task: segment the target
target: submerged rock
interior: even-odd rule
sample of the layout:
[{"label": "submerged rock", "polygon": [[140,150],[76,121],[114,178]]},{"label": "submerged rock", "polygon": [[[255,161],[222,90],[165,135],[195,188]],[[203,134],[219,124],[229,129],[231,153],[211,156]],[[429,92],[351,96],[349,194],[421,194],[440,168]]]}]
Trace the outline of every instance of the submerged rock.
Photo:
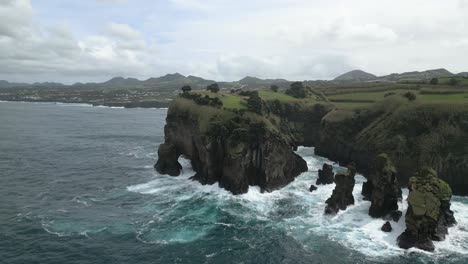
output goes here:
[{"label": "submerged rock", "polygon": [[334,179],[336,186],[330,198],[326,202],[327,205],[325,209],[325,214],[336,214],[340,210],[345,210],[348,205],[354,204],[353,190],[355,183],[355,178],[356,171],[353,165],[349,165],[347,173],[340,173],[336,175]]},{"label": "submerged rock", "polygon": [[309,189],[310,192],[312,192],[318,189],[317,188],[315,185],[311,185]]},{"label": "submerged rock", "polygon": [[371,167],[367,182],[363,185],[362,194],[366,199],[371,201],[371,205],[369,209],[369,215],[375,218],[383,217],[390,214],[398,209],[398,201],[400,201],[402,197],[402,192],[398,182],[396,169],[390,159],[386,154],[380,154],[375,159]]},{"label": "submerged rock", "polygon": [[406,229],[398,238],[398,245],[402,248],[407,249],[412,247],[416,247],[428,251],[434,251],[434,247],[433,240],[443,240],[448,233],[448,227],[453,226],[456,222],[453,213],[450,209],[450,200],[452,196],[452,191],[449,185],[444,181],[439,179],[437,173],[432,169],[428,168],[424,168],[413,177],[409,181],[408,209],[405,220],[406,224]]},{"label": "submerged rock", "polygon": [[392,231],[392,227],[390,223],[390,222],[387,221],[381,228],[382,231],[386,232],[390,232]]},{"label": "submerged rock", "polygon": [[325,185],[328,184],[332,184],[334,181],[334,176],[333,169],[332,165],[326,164],[327,163],[323,164],[323,168],[318,170],[318,178],[316,182],[317,185],[321,185],[321,184]]}]

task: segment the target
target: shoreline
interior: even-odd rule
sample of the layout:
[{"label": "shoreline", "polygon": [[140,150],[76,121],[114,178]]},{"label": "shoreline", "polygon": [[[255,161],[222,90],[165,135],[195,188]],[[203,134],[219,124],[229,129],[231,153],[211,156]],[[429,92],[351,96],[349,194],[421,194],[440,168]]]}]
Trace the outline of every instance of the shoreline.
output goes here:
[{"label": "shoreline", "polygon": [[117,106],[113,104],[106,105],[100,104],[83,103],[79,102],[69,102],[47,101],[16,101],[0,100],[0,103],[24,103],[41,104],[45,104],[66,105],[72,106],[93,107],[101,108],[122,109],[152,109],[167,110],[168,108],[167,106],[163,107],[159,107],[139,106],[124,106],[126,105],[121,106]]}]

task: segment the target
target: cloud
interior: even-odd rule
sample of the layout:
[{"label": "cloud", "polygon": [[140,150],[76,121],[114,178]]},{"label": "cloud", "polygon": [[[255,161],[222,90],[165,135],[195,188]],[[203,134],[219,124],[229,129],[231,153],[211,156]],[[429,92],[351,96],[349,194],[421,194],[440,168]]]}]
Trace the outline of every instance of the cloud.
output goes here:
[{"label": "cloud", "polygon": [[29,1],[25,0],[0,0],[0,36],[17,38],[18,36],[28,34],[32,21],[31,19],[33,11]]},{"label": "cloud", "polygon": [[[0,0],[0,78],[19,81],[101,81],[117,75],[146,78],[172,72],[197,75],[215,80],[237,80],[249,74],[265,78],[285,78],[293,80],[332,78],[345,71],[360,68],[377,74],[445,67],[453,71],[466,71],[468,29],[467,0],[416,0],[412,1],[394,0],[373,1],[369,0],[346,1],[342,0],[320,1],[298,0],[265,0],[249,1],[207,0],[131,1],[105,0],[69,2],[58,5],[52,0],[34,1],[32,6],[30,0]],[[123,4],[108,4],[103,10],[102,2]]]},{"label": "cloud", "polygon": [[110,3],[123,3],[129,1],[127,0],[96,0],[97,2]]}]

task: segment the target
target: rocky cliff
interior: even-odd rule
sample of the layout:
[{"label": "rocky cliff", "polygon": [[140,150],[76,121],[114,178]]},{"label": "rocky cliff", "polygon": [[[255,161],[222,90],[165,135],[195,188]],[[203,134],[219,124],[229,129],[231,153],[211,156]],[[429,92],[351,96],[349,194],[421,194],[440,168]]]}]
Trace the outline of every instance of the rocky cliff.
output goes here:
[{"label": "rocky cliff", "polygon": [[165,130],[165,143],[159,147],[159,159],[154,167],[161,173],[176,176],[180,174],[180,165],[177,160],[181,155],[190,160],[193,168],[196,173],[192,178],[204,184],[213,184],[218,182],[219,186],[228,190],[235,194],[240,194],[248,191],[249,186],[258,186],[265,191],[271,191],[282,187],[294,180],[296,176],[307,170],[306,162],[299,156],[293,152],[293,146],[291,138],[271,124],[268,119],[251,112],[237,113],[223,109],[197,105],[192,101],[179,97],[170,107],[167,116]]},{"label": "rocky cliff", "polygon": [[357,170],[367,177],[374,159],[379,153],[386,153],[393,162],[398,174],[398,181],[405,186],[410,176],[425,166],[433,167],[443,179],[450,184],[455,194],[468,196],[468,149],[466,143],[468,139],[468,106],[430,105],[420,105],[416,103],[398,101],[389,99],[369,109],[361,110],[340,110],[336,109],[330,112],[322,119],[320,129],[320,138],[316,145],[316,154],[326,157],[341,164],[356,163]]},{"label": "rocky cliff", "polygon": [[[308,103],[268,100],[262,102],[262,113],[258,115],[247,111],[245,115],[240,111],[213,110],[213,107],[195,105],[187,107],[194,102],[183,98],[178,98],[170,108],[167,119],[166,134],[166,144],[160,150],[160,157],[185,155],[190,158],[197,174],[195,179],[208,183],[218,182],[227,188],[232,184],[243,193],[249,185],[258,185],[266,189],[276,188],[290,181],[295,173],[275,171],[274,176],[262,176],[263,180],[250,176],[236,183],[229,171],[223,172],[224,165],[228,168],[242,167],[243,171],[255,171],[266,164],[266,151],[279,151],[287,148],[287,162],[280,161],[270,169],[287,167],[297,163],[295,156],[288,148],[300,146],[315,146],[316,154],[345,165],[355,161],[357,171],[369,177],[375,157],[381,153],[386,153],[393,162],[399,183],[405,186],[410,176],[425,166],[433,167],[453,189],[454,194],[468,195],[468,147],[468,106],[433,105],[410,102],[404,98],[390,98],[365,109],[337,109],[324,102]],[[156,167],[162,172],[172,174],[178,170],[173,157],[165,161],[161,159]],[[266,133],[260,134],[252,130],[258,123],[263,123]],[[241,164],[233,165],[241,160],[238,155],[246,155]],[[247,166],[247,159],[254,161],[255,166]],[[205,165],[209,163],[216,163],[217,165]],[[233,118],[240,118],[235,123]],[[275,157],[268,156],[269,161]]]}]

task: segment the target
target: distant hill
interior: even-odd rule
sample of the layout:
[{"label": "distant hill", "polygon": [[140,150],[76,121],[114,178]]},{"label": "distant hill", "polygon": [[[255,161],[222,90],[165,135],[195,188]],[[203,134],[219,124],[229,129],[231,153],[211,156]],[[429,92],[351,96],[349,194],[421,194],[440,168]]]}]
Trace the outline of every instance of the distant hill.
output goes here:
[{"label": "distant hill", "polygon": [[365,81],[374,80],[378,77],[374,75],[361,70],[354,70],[349,72],[348,72],[339,76],[334,79],[334,81],[346,81],[361,82]]},{"label": "distant hill", "polygon": [[[247,76],[237,82],[242,88],[250,88],[254,89],[263,88],[268,88],[272,86],[270,85],[277,85],[283,88],[286,88],[291,82],[287,80],[283,79],[262,79],[255,77]],[[233,83],[234,85],[236,82]]]},{"label": "distant hill", "polygon": [[30,86],[33,84],[21,83],[12,83],[4,80],[0,80],[0,88],[10,88],[19,87]]},{"label": "distant hill", "polygon": [[388,75],[382,76],[376,76],[372,74],[359,70],[354,70],[346,73],[335,78],[334,81],[347,82],[358,82],[371,81],[373,80],[380,81],[396,82],[403,81],[413,81],[428,80],[432,78],[436,78],[458,76],[468,76],[468,72],[463,72],[456,75],[445,69],[441,68],[437,69],[422,71],[416,71],[400,73],[393,73]]},{"label": "distant hill", "polygon": [[449,71],[445,69],[441,68],[442,69],[438,69],[423,71],[421,72],[417,71],[401,73],[394,73],[386,76],[382,76],[378,78],[381,80],[392,81],[415,80],[425,80],[433,78],[445,77],[449,77],[455,75]]}]

